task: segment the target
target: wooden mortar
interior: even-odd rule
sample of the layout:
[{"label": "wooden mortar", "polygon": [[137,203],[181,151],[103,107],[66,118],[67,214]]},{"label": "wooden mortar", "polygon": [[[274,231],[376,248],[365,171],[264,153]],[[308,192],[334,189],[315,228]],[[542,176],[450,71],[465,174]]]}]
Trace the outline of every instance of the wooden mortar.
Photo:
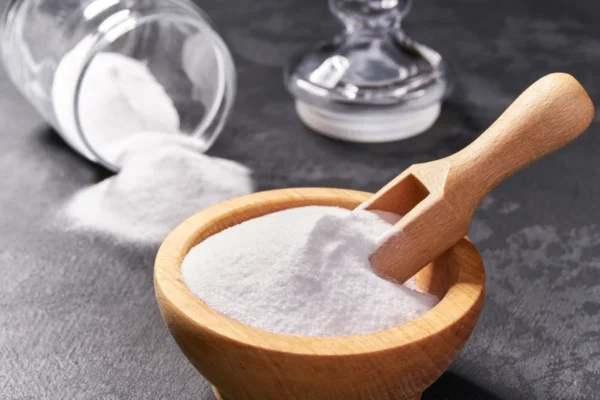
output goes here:
[{"label": "wooden mortar", "polygon": [[352,210],[372,194],[340,189],[304,188],[278,190],[258,193],[227,201],[204,210],[185,221],[166,238],[157,255],[154,276],[155,291],[161,313],[173,337],[187,358],[204,377],[213,384],[218,398],[225,400],[417,400],[422,394],[450,365],[472,333],[481,310],[484,295],[485,275],[481,259],[474,245],[466,237],[416,275],[418,287],[442,299],[431,311],[405,324],[375,333],[342,337],[305,337],[272,333],[251,327],[223,315],[209,307],[190,292],[181,277],[181,264],[188,251],[203,240],[227,228],[253,218],[289,208],[311,205],[339,206]]}]

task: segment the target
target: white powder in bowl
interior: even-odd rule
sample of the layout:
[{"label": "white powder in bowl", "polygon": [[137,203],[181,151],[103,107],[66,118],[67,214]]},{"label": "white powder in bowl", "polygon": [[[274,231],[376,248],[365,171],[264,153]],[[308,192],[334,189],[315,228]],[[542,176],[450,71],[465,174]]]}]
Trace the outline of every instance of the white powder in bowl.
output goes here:
[{"label": "white powder in bowl", "polygon": [[368,211],[351,211],[336,207],[310,206],[285,210],[241,223],[208,238],[193,248],[182,263],[182,278],[192,293],[218,312],[254,327],[273,332],[310,336],[340,336],[369,333],[397,326],[417,317],[431,309],[439,301],[435,296],[418,292],[408,287],[387,281],[375,275],[370,266],[368,258],[391,232],[394,220],[388,213],[382,216]]},{"label": "white powder in bowl", "polygon": [[159,244],[171,230],[186,218],[203,209],[224,200],[251,193],[254,187],[249,169],[235,162],[205,155],[200,152],[201,143],[194,139],[178,135],[144,133],[133,137],[125,142],[117,142],[114,149],[107,149],[115,156],[122,168],[118,174],[75,194],[61,210],[62,219],[67,221],[66,228],[104,233],[121,240],[143,244]]}]

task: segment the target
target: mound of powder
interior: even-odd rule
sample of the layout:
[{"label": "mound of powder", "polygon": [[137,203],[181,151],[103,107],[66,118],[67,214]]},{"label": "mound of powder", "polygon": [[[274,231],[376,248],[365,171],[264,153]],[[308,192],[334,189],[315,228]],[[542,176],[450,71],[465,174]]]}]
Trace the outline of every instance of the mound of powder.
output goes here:
[{"label": "mound of powder", "polygon": [[[105,153],[114,143],[142,132],[179,133],[180,120],[179,115],[169,95],[145,63],[118,53],[110,52],[102,52],[93,57],[84,75],[79,89],[78,106],[80,121],[88,143],[100,154],[112,163],[116,162]],[[85,154],[90,155],[78,133],[75,116],[76,110],[73,104],[77,87],[78,72],[91,46],[90,40],[83,40],[60,61],[55,74],[52,95],[55,114],[61,130],[68,140]]]},{"label": "mound of powder", "polygon": [[79,192],[61,210],[62,218],[66,219],[68,228],[106,233],[121,240],[143,244],[159,244],[171,230],[186,218],[203,209],[224,200],[251,193],[254,186],[249,169],[235,162],[205,155],[200,152],[201,143],[194,139],[178,135],[146,133],[134,136],[124,142],[116,142],[116,148],[111,150],[122,169],[118,174]]},{"label": "mound of powder", "polygon": [[400,325],[430,310],[439,300],[435,297],[380,278],[372,271],[368,258],[381,243],[393,232],[392,225],[397,217],[365,211],[351,211],[337,207],[311,206],[280,211],[236,225],[208,238],[193,248],[182,263],[182,278],[192,293],[212,308],[236,320],[267,331],[297,335],[316,336],[340,336],[369,333]]}]

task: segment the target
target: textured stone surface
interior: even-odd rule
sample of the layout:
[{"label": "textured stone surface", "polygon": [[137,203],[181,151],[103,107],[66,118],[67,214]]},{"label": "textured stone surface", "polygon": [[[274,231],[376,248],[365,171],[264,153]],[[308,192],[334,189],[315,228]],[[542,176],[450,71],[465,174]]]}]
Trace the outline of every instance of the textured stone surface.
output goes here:
[{"label": "textured stone surface", "polygon": [[[0,74],[0,399],[119,399],[213,399],[207,383],[195,372],[172,341],[155,305],[152,283],[152,265],[155,248],[132,248],[103,237],[60,233],[50,222],[54,209],[78,189],[103,179],[105,172],[87,163],[63,144],[12,87],[3,69]],[[518,93],[543,74],[556,71],[570,72],[580,79],[593,97],[600,95],[596,67],[600,61],[599,2],[580,0],[566,4],[558,0],[502,1],[416,1],[405,27],[413,37],[441,51],[454,68],[457,89],[446,104],[439,122],[426,134],[397,144],[367,146],[333,141],[310,132],[298,120],[282,83],[282,67],[290,54],[308,44],[329,37],[338,29],[328,12],[325,0],[299,0],[223,1],[209,0],[201,2],[229,43],[238,65],[239,87],[234,116],[210,153],[244,162],[254,169],[260,189],[299,186],[329,186],[374,190],[410,164],[443,156],[462,148],[495,119]],[[575,143],[522,172],[498,188],[479,210],[471,234],[482,253],[488,274],[487,301],[477,330],[452,368],[424,394],[424,400],[561,399],[595,399],[600,388],[600,229],[597,224],[600,213],[599,126],[596,121],[590,131]]]}]

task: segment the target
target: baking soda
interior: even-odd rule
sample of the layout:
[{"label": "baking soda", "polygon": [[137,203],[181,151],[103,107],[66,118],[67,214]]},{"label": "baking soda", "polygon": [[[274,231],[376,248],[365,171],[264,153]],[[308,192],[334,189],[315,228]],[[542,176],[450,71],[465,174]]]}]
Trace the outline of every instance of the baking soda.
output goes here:
[{"label": "baking soda", "polygon": [[249,169],[235,162],[205,155],[200,152],[200,143],[194,139],[178,135],[172,135],[146,133],[134,136],[123,142],[117,143],[117,149],[107,149],[114,154],[121,168],[118,174],[75,194],[60,211],[68,229],[98,232],[126,242],[155,245],[159,244],[173,228],[185,219],[207,207],[227,199],[247,194],[253,191],[254,186]]},{"label": "baking soda", "polygon": [[[118,166],[121,170],[118,174],[75,194],[60,211],[61,220],[68,229],[96,232],[122,241],[148,245],[157,245],[183,220],[206,207],[227,199],[247,194],[254,190],[250,169],[231,161],[207,156],[201,153],[205,148],[201,141],[186,136],[179,131],[179,115],[167,92],[154,76],[145,63],[117,53],[105,52],[95,55],[85,73],[79,89],[78,114],[88,144],[105,159]],[[79,71],[94,42],[85,38],[63,58],[56,71],[52,95],[55,114],[62,133],[71,144],[88,157],[95,159],[83,141],[76,126],[74,102]]]},{"label": "baking soda", "polygon": [[166,134],[178,134],[180,125],[179,115],[170,97],[163,86],[157,80],[145,63],[118,53],[110,52],[97,53],[92,59],[84,74],[78,89],[77,77],[93,44],[93,40],[84,39],[65,55],[56,69],[52,91],[54,111],[60,131],[71,144],[84,154],[95,159],[81,137],[77,128],[75,103],[77,103],[79,120],[87,142],[98,154],[112,163],[116,163],[114,158],[107,154],[108,149],[114,150],[115,143],[122,141],[142,132],[158,132]]},{"label": "baking soda", "polygon": [[378,214],[364,210],[351,211],[336,207],[310,206],[285,210],[250,220],[225,230],[208,238],[193,248],[185,258],[182,265],[182,278],[192,293],[218,312],[254,327],[273,332],[310,336],[344,336],[378,331],[405,323],[430,310],[439,300],[435,297],[380,278],[371,269],[369,257],[393,232],[393,224],[399,217],[385,213]]}]

